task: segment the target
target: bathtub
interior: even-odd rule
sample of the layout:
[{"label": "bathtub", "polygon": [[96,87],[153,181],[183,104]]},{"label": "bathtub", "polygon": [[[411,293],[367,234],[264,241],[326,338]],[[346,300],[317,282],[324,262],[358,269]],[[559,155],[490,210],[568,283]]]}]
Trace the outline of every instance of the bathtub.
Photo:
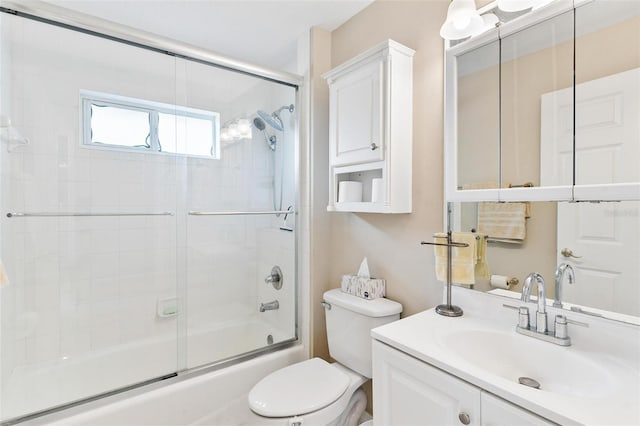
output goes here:
[{"label": "bathtub", "polygon": [[[297,344],[289,347],[260,355],[246,361],[212,371],[206,370],[182,373],[177,376],[34,419],[25,424],[84,425],[183,425],[194,424],[228,408],[248,393],[252,386],[266,374],[306,358],[302,345]],[[36,369],[23,367],[15,369],[2,393],[3,419],[12,419],[48,407],[53,407],[122,386],[122,377],[114,373],[126,370],[129,383],[137,383],[175,371],[175,344],[170,338],[123,346],[75,358],[48,363]],[[188,365],[199,365],[212,359],[220,360],[264,346],[269,333],[276,343],[284,338],[284,334],[273,329],[264,322],[249,320],[241,322],[229,322],[208,330],[197,330],[189,334],[187,346],[194,355],[187,355]],[[148,354],[171,354],[169,358],[162,361]]]}]

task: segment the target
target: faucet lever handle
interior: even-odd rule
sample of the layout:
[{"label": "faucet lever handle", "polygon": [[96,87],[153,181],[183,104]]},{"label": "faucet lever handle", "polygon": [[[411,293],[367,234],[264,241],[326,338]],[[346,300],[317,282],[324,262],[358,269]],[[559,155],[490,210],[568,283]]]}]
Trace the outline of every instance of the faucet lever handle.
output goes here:
[{"label": "faucet lever handle", "polygon": [[582,322],[568,319],[565,315],[556,315],[555,320],[555,337],[562,339],[568,339],[567,325],[570,324],[576,325],[584,327],[590,327],[587,323]]},{"label": "faucet lever handle", "polygon": [[518,328],[529,329],[529,311],[528,307],[524,306],[515,306],[506,304],[502,304],[503,307],[511,309],[518,310]]}]

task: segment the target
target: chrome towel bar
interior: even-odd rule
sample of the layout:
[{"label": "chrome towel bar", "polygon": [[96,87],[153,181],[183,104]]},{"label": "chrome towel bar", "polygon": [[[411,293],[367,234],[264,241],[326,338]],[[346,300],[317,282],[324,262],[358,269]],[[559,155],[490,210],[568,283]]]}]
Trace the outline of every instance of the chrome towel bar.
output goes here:
[{"label": "chrome towel bar", "polygon": [[293,210],[281,210],[279,211],[221,211],[217,212],[207,211],[189,211],[188,214],[195,216],[219,216],[242,215],[270,215],[289,214],[293,212]]},{"label": "chrome towel bar", "polygon": [[124,212],[120,213],[114,212],[10,212],[6,214],[6,218],[33,217],[111,217],[134,216],[174,216],[174,213],[170,212]]}]

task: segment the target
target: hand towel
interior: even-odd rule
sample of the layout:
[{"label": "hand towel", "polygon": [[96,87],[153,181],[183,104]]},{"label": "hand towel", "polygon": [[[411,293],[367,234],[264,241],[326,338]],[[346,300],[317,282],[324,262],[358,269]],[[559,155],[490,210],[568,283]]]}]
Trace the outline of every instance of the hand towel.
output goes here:
[{"label": "hand towel", "polygon": [[2,261],[0,259],[0,288],[1,288],[9,284],[9,279],[6,270]]},{"label": "hand towel", "polygon": [[477,255],[477,259],[475,267],[475,279],[491,279],[490,271],[486,256],[487,252],[487,237],[483,234],[477,234],[477,246],[476,251]]},{"label": "hand towel", "polygon": [[481,202],[478,206],[478,233],[487,235],[490,240],[508,243],[522,244],[526,237],[526,220],[528,208],[526,203],[509,203]]},{"label": "hand towel", "polygon": [[[468,244],[468,247],[453,247],[451,264],[452,266],[452,273],[451,282],[458,284],[475,284],[476,246],[476,237],[474,233],[460,232],[453,232],[451,238],[452,242]],[[434,246],[434,251],[436,258],[436,276],[438,280],[446,282],[447,278],[447,246]],[[439,243],[447,243],[447,235],[443,233],[434,234],[434,242]]]}]

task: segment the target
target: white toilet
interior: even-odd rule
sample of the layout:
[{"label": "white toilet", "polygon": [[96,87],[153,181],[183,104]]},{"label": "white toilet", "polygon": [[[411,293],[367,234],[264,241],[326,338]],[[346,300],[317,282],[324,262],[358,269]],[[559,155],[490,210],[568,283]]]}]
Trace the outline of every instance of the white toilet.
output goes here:
[{"label": "white toilet", "polygon": [[248,397],[251,414],[250,424],[298,426],[356,425],[366,406],[366,396],[361,387],[372,375],[370,330],[381,325],[397,320],[402,310],[402,305],[389,299],[367,300],[344,293],[339,288],[324,293],[327,334],[330,354],[337,362],[330,364],[318,357],[289,366],[268,375],[253,387]]}]

